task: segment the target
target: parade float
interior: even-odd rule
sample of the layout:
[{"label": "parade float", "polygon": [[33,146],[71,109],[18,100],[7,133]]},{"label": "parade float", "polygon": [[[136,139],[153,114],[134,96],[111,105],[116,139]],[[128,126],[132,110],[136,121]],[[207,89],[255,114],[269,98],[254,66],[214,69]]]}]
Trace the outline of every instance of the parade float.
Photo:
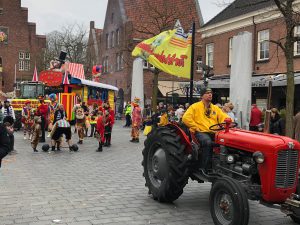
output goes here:
[{"label": "parade float", "polygon": [[26,100],[30,99],[32,108],[37,108],[39,103],[38,96],[46,96],[46,102],[50,103],[50,100],[47,100],[47,96],[54,92],[57,96],[57,102],[64,105],[67,115],[67,120],[74,120],[72,111],[74,106],[80,100],[89,106],[96,103],[100,106],[104,102],[108,102],[113,110],[115,106],[114,98],[115,100],[115,91],[119,91],[117,87],[111,85],[100,83],[100,78],[102,66],[93,66],[93,81],[85,79],[83,64],[80,64],[67,62],[65,63],[60,61],[54,60],[50,62],[50,69],[39,72],[41,73],[37,77],[36,68],[32,81],[21,82],[20,97],[18,98],[11,99],[11,104],[17,112],[21,112]]}]

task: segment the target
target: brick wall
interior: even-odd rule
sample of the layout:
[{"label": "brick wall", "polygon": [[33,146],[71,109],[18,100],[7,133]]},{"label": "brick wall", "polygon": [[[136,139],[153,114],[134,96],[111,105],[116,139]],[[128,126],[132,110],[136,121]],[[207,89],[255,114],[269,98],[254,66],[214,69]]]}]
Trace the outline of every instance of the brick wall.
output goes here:
[{"label": "brick wall", "polygon": [[[241,32],[246,31],[251,32],[253,36],[253,70],[254,74],[264,74],[285,73],[286,71],[285,59],[283,51],[274,43],[270,43],[269,60],[261,62],[257,61],[257,32],[267,29],[269,29],[270,33],[270,40],[278,40],[285,36],[285,30],[283,22],[280,18],[279,20],[275,20],[254,25],[238,29],[228,32],[213,36],[203,39],[203,47],[202,52],[204,63],[205,61],[205,48],[206,44],[210,43],[214,43],[214,74],[219,75],[230,74],[230,66],[228,66],[229,48],[229,39],[234,36]],[[300,71],[300,58],[295,58],[294,63],[295,71]]]},{"label": "brick wall", "polygon": [[[35,23],[28,23],[28,9],[21,7],[21,0],[2,0],[3,14],[0,15],[0,26],[7,27],[9,32],[8,39],[8,43],[0,43],[0,57],[2,57],[3,71],[1,75],[3,82],[4,86],[0,85],[4,92],[13,91],[14,80],[15,74],[15,65],[17,65],[17,80],[31,80],[32,78],[35,62],[39,62],[39,57],[41,57],[42,51],[46,45],[46,37],[41,35],[36,35],[36,27]],[[30,52],[30,71],[24,72],[18,71],[18,63],[19,51],[23,51]]]}]

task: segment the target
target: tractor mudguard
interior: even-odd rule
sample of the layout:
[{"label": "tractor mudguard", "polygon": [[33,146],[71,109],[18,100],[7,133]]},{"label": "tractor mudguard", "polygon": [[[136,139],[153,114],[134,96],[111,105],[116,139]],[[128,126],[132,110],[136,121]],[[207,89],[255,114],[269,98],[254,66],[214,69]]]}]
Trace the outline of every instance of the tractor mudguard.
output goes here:
[{"label": "tractor mudguard", "polygon": [[170,123],[165,126],[172,128],[176,130],[176,134],[180,136],[181,143],[185,145],[186,146],[185,151],[186,154],[192,154],[192,147],[189,136],[186,133],[178,124],[174,123]]}]

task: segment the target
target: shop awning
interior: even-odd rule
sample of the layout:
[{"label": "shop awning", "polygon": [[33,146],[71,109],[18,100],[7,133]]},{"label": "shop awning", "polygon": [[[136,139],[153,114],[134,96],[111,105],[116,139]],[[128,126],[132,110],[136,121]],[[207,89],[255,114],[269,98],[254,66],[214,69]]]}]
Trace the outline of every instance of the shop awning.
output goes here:
[{"label": "shop awning", "polygon": [[71,82],[71,84],[82,84],[84,85],[96,87],[106,89],[117,91],[120,90],[116,87],[111,85],[101,83],[88,80],[76,78],[72,77]]},{"label": "shop awning", "polygon": [[180,96],[186,96],[186,87],[185,89],[181,88],[179,84],[182,82],[170,81],[158,81],[158,86],[159,90],[164,97],[168,95],[169,96],[173,96],[171,95],[175,93],[178,94]]}]

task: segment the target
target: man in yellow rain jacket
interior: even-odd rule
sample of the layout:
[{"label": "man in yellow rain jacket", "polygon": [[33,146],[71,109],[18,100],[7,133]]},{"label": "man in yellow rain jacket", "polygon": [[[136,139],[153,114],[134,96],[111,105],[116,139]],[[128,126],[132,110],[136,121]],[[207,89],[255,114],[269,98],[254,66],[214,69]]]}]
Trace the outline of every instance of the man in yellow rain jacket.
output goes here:
[{"label": "man in yellow rain jacket", "polygon": [[202,100],[190,106],[184,114],[182,120],[185,125],[190,129],[190,131],[195,133],[195,135],[199,142],[202,150],[202,157],[201,162],[202,164],[202,168],[206,170],[211,168],[212,150],[212,144],[214,137],[214,132],[209,129],[210,126],[224,122],[225,119],[230,117],[222,111],[219,107],[214,105],[211,103],[212,99],[212,90],[209,88],[205,88],[201,90]]}]

